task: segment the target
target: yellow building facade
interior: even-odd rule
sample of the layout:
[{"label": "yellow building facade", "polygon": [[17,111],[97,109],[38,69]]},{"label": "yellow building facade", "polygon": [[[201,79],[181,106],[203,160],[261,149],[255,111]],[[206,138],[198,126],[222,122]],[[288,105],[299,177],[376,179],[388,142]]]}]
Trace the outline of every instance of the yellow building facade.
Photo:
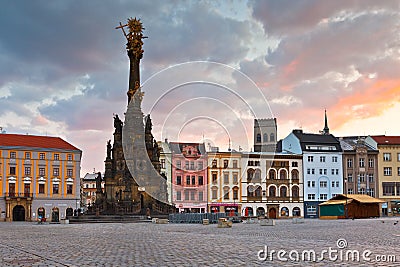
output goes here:
[{"label": "yellow building facade", "polygon": [[379,198],[385,201],[382,205],[382,215],[395,216],[400,216],[400,136],[373,136],[366,138],[379,149],[378,160],[378,175],[379,179],[378,183],[379,187]]},{"label": "yellow building facade", "polygon": [[73,211],[79,206],[80,198],[80,166],[82,151],[60,138],[56,137],[23,135],[13,134],[0,134],[0,221],[34,221],[40,218],[44,218],[48,221],[58,222],[60,220],[73,215]]}]

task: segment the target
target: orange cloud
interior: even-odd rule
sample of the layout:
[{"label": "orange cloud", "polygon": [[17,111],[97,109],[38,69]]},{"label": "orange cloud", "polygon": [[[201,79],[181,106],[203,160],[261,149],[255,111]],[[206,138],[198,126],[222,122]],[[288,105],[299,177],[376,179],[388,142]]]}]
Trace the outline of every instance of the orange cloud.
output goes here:
[{"label": "orange cloud", "polygon": [[365,118],[378,116],[384,113],[388,109],[394,105],[394,103],[400,100],[400,80],[378,80],[364,79],[363,84],[364,82],[365,89],[342,99],[330,110],[332,125],[338,128],[350,120],[365,119]]}]

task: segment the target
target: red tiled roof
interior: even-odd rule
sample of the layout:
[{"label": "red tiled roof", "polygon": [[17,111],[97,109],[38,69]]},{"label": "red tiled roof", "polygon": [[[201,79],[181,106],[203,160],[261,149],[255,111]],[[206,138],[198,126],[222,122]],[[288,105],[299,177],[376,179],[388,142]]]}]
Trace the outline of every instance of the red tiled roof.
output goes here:
[{"label": "red tiled roof", "polygon": [[7,146],[24,147],[47,148],[59,149],[74,150],[80,150],[69,143],[58,137],[42,136],[27,135],[13,134],[0,134],[0,146]]},{"label": "red tiled roof", "polygon": [[399,143],[400,145],[400,136],[387,136],[383,135],[381,136],[371,136],[379,145],[394,144],[398,145]]}]

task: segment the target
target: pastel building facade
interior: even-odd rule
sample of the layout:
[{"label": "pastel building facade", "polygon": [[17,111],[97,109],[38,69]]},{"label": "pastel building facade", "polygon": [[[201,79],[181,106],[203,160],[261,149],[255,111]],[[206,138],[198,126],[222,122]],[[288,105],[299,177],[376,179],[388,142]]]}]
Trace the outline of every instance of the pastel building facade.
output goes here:
[{"label": "pastel building facade", "polygon": [[382,215],[400,215],[400,136],[387,136],[383,135],[381,136],[368,136],[366,139],[367,142],[379,150],[378,159],[378,174],[379,178],[378,183],[378,190],[379,198],[385,201],[382,205]]},{"label": "pastel building facade", "polygon": [[191,143],[169,142],[169,147],[171,151],[172,173],[172,201],[176,208],[176,212],[191,212],[204,213],[207,209],[207,156],[204,144],[200,143]]},{"label": "pastel building facade", "polygon": [[240,213],[241,207],[241,179],[242,175],[241,162],[241,153],[237,152],[208,152],[208,204],[208,212],[216,213],[217,212],[222,212],[236,214]]},{"label": "pastel building facade", "polygon": [[318,218],[318,205],[339,194],[342,194],[344,190],[343,181],[342,150],[340,143],[335,137],[327,132],[323,134],[313,134],[305,133],[301,130],[293,130],[287,137],[282,140],[282,151],[297,154],[301,154],[303,158],[304,206],[304,218]]},{"label": "pastel building facade", "polygon": [[299,217],[304,215],[303,206],[303,174],[302,155],[279,153],[254,153],[243,153],[241,161],[243,175],[241,180],[242,216],[265,216],[269,218],[278,218]]},{"label": "pastel building facade", "polygon": [[48,221],[52,221],[56,222],[62,219],[73,215],[73,211],[80,206],[80,166],[82,151],[69,143],[58,137],[24,135],[12,134],[0,134],[0,220],[7,221],[29,221],[36,220],[40,217],[45,217]]}]

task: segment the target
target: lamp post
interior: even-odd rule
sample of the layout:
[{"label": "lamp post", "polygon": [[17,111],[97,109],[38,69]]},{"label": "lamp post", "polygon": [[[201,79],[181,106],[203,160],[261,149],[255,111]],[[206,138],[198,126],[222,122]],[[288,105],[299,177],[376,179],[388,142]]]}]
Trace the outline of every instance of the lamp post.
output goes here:
[{"label": "lamp post", "polygon": [[348,214],[347,199],[347,190],[348,192],[347,187],[347,178],[344,179],[345,185],[345,218],[348,219]]}]

